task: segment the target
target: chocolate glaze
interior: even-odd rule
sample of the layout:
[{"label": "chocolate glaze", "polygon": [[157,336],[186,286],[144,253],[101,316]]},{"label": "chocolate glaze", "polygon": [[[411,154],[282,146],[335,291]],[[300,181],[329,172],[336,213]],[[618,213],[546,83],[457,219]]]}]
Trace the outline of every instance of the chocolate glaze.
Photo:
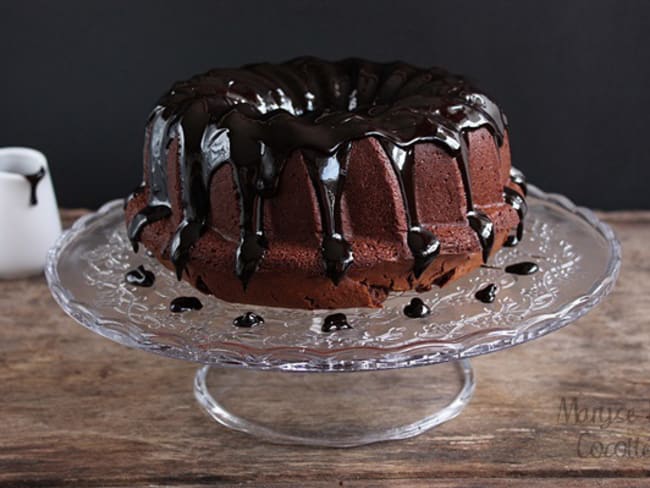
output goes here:
[{"label": "chocolate glaze", "polygon": [[195,283],[195,287],[200,291],[205,294],[211,294],[210,290],[201,277],[198,277]]},{"label": "chocolate glaze", "polygon": [[23,175],[30,185],[30,206],[35,206],[38,204],[37,195],[37,187],[40,182],[44,177],[46,173],[45,167],[41,167],[36,173],[31,174]]},{"label": "chocolate glaze", "polygon": [[504,187],[504,200],[517,211],[519,218],[519,222],[515,234],[509,236],[504,246],[512,247],[516,246],[521,240],[523,236],[524,223],[524,219],[528,209],[525,199],[527,192],[527,187],[524,175],[518,170],[511,167],[510,174],[511,181],[519,186],[521,190],[521,194],[511,188],[507,187]]},{"label": "chocolate glaze", "polygon": [[540,269],[537,264],[532,262],[521,262],[519,263],[513,264],[504,268],[507,273],[519,275],[529,275],[536,272]]},{"label": "chocolate glaze", "polygon": [[[140,233],[146,225],[171,216],[171,205],[168,193],[166,163],[168,146],[170,145],[170,129],[175,121],[171,118],[165,119],[161,116],[163,111],[162,107],[157,107],[150,118],[150,135],[148,139],[148,146],[145,150],[145,154],[149,154],[147,164],[148,170],[147,181],[148,205],[134,217],[128,227],[128,236],[133,246],[134,251],[137,252]],[[135,196],[132,194],[129,199]],[[177,123],[174,127],[178,127]]]},{"label": "chocolate glaze", "polygon": [[528,190],[525,176],[521,171],[513,167],[510,170],[510,178],[512,182],[516,184],[520,187],[522,191],[524,196],[527,196]]},{"label": "chocolate glaze", "polygon": [[342,313],[336,313],[330,315],[326,317],[322,326],[321,330],[326,333],[345,329],[351,329],[352,327],[347,321],[347,317]]},{"label": "chocolate glaze", "polygon": [[413,272],[416,278],[420,277],[428,266],[439,253],[440,249],[440,241],[430,232],[421,228],[417,215],[413,172],[414,166],[414,147],[405,149],[388,140],[383,140],[382,145],[391,162],[399,183],[406,213],[406,219],[408,227],[407,242],[414,258]]},{"label": "chocolate glaze", "polygon": [[344,146],[340,147],[333,155],[321,156],[314,152],[304,150],[303,155],[308,162],[308,170],[318,199],[323,229],[322,254],[326,275],[337,285],[353,261],[353,257],[350,245],[343,236],[341,217],[341,197],[347,169],[350,146],[350,141]]},{"label": "chocolate glaze", "polygon": [[252,312],[248,312],[243,315],[239,316],[233,320],[233,325],[239,327],[248,328],[263,324],[265,320],[261,316]]},{"label": "chocolate glaze", "polygon": [[195,310],[199,310],[203,308],[203,306],[199,299],[195,297],[178,297],[173,300],[170,304],[170,311],[174,313],[183,313],[189,311]]},{"label": "chocolate glaze", "polygon": [[430,314],[431,310],[420,298],[414,297],[410,302],[404,309],[404,313],[407,317],[412,318],[419,318],[424,317]]},{"label": "chocolate glaze", "polygon": [[475,298],[479,300],[484,303],[490,303],[494,302],[496,298],[497,286],[494,284],[490,284],[475,293]]},{"label": "chocolate glaze", "polygon": [[130,284],[142,287],[152,287],[155,281],[155,277],[154,273],[148,270],[142,265],[135,269],[128,272],[125,276],[125,281]]},{"label": "chocolate glaze", "polygon": [[223,164],[231,165],[240,203],[240,237],[235,259],[235,271],[245,288],[259,266],[270,244],[265,237],[263,214],[264,200],[273,197],[287,159],[292,152],[301,151],[319,204],[323,237],[321,247],[324,271],[336,285],[354,261],[353,250],[343,234],[341,222],[341,199],[352,141],[367,137],[376,137],[384,148],[399,181],[408,223],[407,241],[414,258],[413,273],[418,278],[439,253],[440,244],[436,237],[419,224],[414,195],[413,153],[416,143],[430,142],[442,147],[456,158],[461,172],[467,201],[467,220],[478,236],[486,261],[494,242],[494,228],[488,217],[474,207],[468,161],[467,132],[485,126],[492,134],[497,146],[502,145],[506,122],[505,116],[492,101],[463,78],[438,68],[422,69],[402,63],[379,64],[359,59],[328,62],[313,58],[299,58],[279,65],[259,64],[237,69],[217,69],[176,84],[160,100],[149,121],[146,153],[148,204],[129,223],[128,234],[136,251],[141,231],[147,224],[169,217],[171,213],[166,171],[167,154],[174,140],[177,148],[182,202],[182,218],[169,245],[170,256],[180,279],[193,245],[207,226],[211,175]]}]

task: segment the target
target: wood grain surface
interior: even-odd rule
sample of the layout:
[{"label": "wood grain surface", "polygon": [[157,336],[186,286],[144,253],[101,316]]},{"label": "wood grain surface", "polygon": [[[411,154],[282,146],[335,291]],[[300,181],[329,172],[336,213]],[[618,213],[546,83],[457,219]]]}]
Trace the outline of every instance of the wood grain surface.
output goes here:
[{"label": "wood grain surface", "polygon": [[[602,486],[607,487],[646,486],[645,478],[650,470],[650,212],[630,212],[601,214],[615,229],[623,245],[623,270],[613,294],[600,306],[579,321],[540,340],[473,360],[478,385],[472,402],[458,418],[414,439],[345,450],[270,445],[221,427],[203,415],[193,397],[191,383],[196,366],[129,349],[97,336],[69,319],[54,302],[42,277],[0,283],[0,487],[41,486],[269,486],[426,487],[435,482],[444,487]],[[69,223],[80,211],[65,211],[64,218]]]}]

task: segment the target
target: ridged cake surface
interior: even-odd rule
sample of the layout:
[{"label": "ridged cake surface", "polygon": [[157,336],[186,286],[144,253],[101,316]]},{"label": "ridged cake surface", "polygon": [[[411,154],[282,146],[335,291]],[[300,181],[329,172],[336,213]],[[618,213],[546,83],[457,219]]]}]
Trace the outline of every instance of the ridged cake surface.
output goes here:
[{"label": "ridged cake surface", "polygon": [[438,68],[422,69],[402,63],[379,64],[357,59],[329,62],[311,58],[301,58],[281,64],[258,64],[236,69],[217,69],[176,84],[159,101],[146,126],[144,153],[144,183],[126,201],[127,230],[136,250],[141,243],[161,261],[200,290],[232,302],[299,308],[378,307],[391,291],[422,290],[445,283],[479,266],[504,243],[514,244],[520,238],[525,207],[525,184],[521,174],[512,169],[505,116],[496,104],[464,78]]}]

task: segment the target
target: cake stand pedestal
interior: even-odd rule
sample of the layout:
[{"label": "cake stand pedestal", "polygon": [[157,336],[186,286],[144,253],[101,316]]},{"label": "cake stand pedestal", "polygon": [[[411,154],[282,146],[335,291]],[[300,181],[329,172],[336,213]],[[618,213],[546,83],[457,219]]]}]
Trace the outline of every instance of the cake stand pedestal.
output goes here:
[{"label": "cake stand pedestal", "polygon": [[[415,436],[458,415],[468,403],[474,390],[474,377],[468,358],[517,345],[561,328],[585,314],[612,290],[620,268],[621,250],[613,231],[586,208],[577,207],[563,196],[547,194],[530,185],[525,237],[517,247],[501,249],[486,266],[445,287],[418,295],[433,311],[426,317],[410,320],[402,312],[414,294],[397,294],[388,298],[383,309],[307,310],[280,309],[227,303],[212,297],[201,297],[204,309],[175,315],[169,311],[169,302],[178,296],[199,296],[187,283],[177,283],[173,274],[145,254],[134,255],[125,234],[121,200],[108,203],[97,212],[84,217],[60,237],[48,256],[46,276],[55,300],[75,320],[99,334],[121,344],[173,358],[201,363],[194,380],[194,393],[201,407],[219,424],[273,442],[338,447],[348,447]],[[157,275],[152,288],[139,288],[124,282],[124,274],[142,264]],[[343,312],[352,328],[328,333],[320,331],[325,316]],[[263,316],[265,324],[247,329],[233,326],[233,319],[249,310]],[[540,271],[524,276],[505,273],[504,266],[525,261],[536,262]],[[475,293],[490,283],[498,286],[496,301],[486,305],[475,298]]]},{"label": "cake stand pedestal", "polygon": [[203,409],[215,420],[226,427],[247,433],[271,442],[336,447],[350,447],[381,441],[403,439],[415,436],[457,416],[467,405],[474,391],[473,371],[469,360],[459,360],[423,368],[404,368],[388,370],[358,372],[353,374],[281,372],[240,369],[236,370],[203,366],[196,373],[194,387],[195,396]]}]

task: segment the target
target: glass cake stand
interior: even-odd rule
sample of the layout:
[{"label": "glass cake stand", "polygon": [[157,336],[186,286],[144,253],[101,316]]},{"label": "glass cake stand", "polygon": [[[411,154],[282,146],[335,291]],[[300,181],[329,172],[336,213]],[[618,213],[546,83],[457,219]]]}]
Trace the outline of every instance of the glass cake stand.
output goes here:
[{"label": "glass cake stand", "polygon": [[[273,442],[342,447],[412,437],[458,415],[469,402],[475,386],[469,358],[520,344],[558,329],[581,317],[610,293],[619,272],[622,251],[613,231],[589,210],[573,205],[566,197],[546,193],[530,185],[525,237],[517,247],[501,249],[486,266],[442,288],[417,295],[432,309],[429,317],[409,319],[402,312],[414,293],[395,294],[388,299],[383,309],[303,310],[272,308],[229,303],[202,295],[143,252],[134,255],[126,236],[121,200],[108,203],[97,212],[81,218],[58,241],[49,253],[46,274],[53,296],[66,313],[90,330],[121,344],[168,357],[201,363],[194,380],[194,393],[201,407],[220,424]],[[157,275],[152,288],[141,288],[125,283],[124,274],[142,264]],[[204,309],[175,315],[169,311],[170,300],[182,295],[200,297]],[[344,312],[352,329],[325,333],[320,330],[324,317],[335,312]],[[539,267],[538,273],[522,276],[505,273],[504,265],[533,260]],[[264,317],[264,324],[251,328],[235,328],[232,320],[250,310]],[[492,282],[498,286],[496,300],[488,305],[474,298],[476,292]]]}]

